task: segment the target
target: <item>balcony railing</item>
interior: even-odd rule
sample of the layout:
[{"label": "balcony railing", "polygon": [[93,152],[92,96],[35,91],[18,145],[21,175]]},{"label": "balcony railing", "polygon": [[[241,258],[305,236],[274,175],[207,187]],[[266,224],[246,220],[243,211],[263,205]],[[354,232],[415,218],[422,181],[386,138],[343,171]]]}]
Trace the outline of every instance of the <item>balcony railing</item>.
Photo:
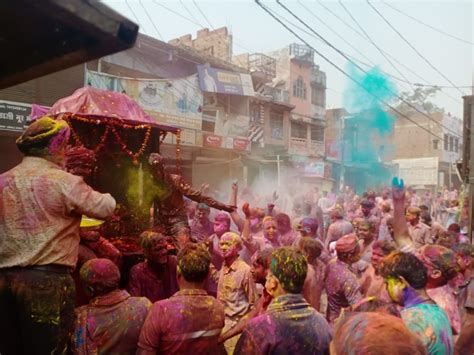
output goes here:
[{"label": "balcony railing", "polygon": [[290,154],[293,154],[307,156],[313,156],[324,155],[324,142],[317,141],[299,138],[290,137],[289,142],[289,150]]},{"label": "balcony railing", "polygon": [[276,77],[276,60],[273,58],[263,54],[259,53],[254,53],[249,55],[248,63],[248,67],[249,71],[253,72],[257,71],[262,72],[267,75],[272,77]]},{"label": "balcony railing", "polygon": [[314,51],[310,48],[308,46],[295,43],[294,43],[289,46],[290,55],[295,59],[312,63],[314,62]]},{"label": "balcony railing", "polygon": [[285,90],[274,88],[269,86],[265,86],[264,90],[264,94],[267,95],[271,96],[273,101],[278,102],[284,103],[288,103],[290,102],[289,97],[289,92]]}]

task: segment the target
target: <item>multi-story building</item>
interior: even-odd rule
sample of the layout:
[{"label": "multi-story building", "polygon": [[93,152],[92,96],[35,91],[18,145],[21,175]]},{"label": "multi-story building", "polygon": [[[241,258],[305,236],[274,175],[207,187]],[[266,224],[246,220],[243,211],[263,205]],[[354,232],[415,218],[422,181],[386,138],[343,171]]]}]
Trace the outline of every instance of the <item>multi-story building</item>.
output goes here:
[{"label": "multi-story building", "polygon": [[[364,123],[364,117],[368,117],[371,113],[348,114],[344,109],[335,109],[326,111],[327,128],[326,133],[326,151],[327,159],[333,163],[333,172],[336,180],[359,187],[371,187],[379,185],[376,180],[382,178],[387,180],[383,185],[388,184],[389,180],[386,175],[391,173],[403,177],[408,184],[420,190],[428,190],[435,191],[438,186],[459,187],[461,182],[456,171],[455,164],[460,160],[462,149],[462,122],[459,118],[442,112],[428,113],[429,118],[419,112],[412,112],[406,115],[411,119],[400,116],[393,115],[394,122],[392,131],[383,137],[371,135],[371,128]],[[344,174],[341,179],[341,170]]]},{"label": "multi-story building", "polygon": [[394,155],[393,160],[408,159],[433,158],[433,162],[437,161],[438,167],[437,185],[441,187],[445,186],[450,187],[459,187],[461,182],[456,171],[455,164],[461,159],[462,153],[462,120],[448,113],[440,112],[426,113],[429,118],[418,112],[412,112],[408,115],[414,123],[403,117],[397,117],[395,124],[393,137]]},{"label": "multi-story building", "polygon": [[267,53],[267,55],[276,59],[276,77],[271,84],[272,90],[282,90],[288,93],[288,103],[294,106],[289,119],[289,133],[287,157],[292,166],[289,177],[293,182],[295,178],[300,182],[318,186],[325,190],[331,190],[333,182],[329,168],[324,160],[325,152],[324,141],[326,94],[326,75],[314,62],[314,51],[307,46],[294,43],[280,50]]}]

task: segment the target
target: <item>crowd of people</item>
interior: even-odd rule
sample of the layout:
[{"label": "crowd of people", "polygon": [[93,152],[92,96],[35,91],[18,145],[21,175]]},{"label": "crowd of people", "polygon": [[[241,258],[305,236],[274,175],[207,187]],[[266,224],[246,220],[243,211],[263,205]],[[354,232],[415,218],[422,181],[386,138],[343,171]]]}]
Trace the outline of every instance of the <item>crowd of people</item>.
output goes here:
[{"label": "crowd of people", "polygon": [[[63,169],[70,131],[65,122],[44,117],[33,122],[16,143],[25,156],[21,164],[0,176],[0,354],[156,354],[418,354],[474,354],[474,249],[459,221],[465,201],[454,191],[446,191],[433,198],[427,192],[422,198],[395,178],[391,187],[356,195],[349,187],[337,195],[315,189],[283,199],[276,193],[263,199],[248,188],[240,190],[236,182],[230,186],[230,202],[225,205],[208,198],[220,211],[176,193],[173,198],[180,201],[179,238],[147,225],[139,237],[145,258],[129,270],[123,269],[121,253],[101,235],[101,223],[114,215],[116,203],[112,195],[96,192],[79,177]],[[78,294],[83,291],[88,300],[78,305]],[[172,214],[166,219],[173,234]],[[187,222],[182,218],[182,210],[187,212]],[[90,217],[81,224],[81,215]]]}]

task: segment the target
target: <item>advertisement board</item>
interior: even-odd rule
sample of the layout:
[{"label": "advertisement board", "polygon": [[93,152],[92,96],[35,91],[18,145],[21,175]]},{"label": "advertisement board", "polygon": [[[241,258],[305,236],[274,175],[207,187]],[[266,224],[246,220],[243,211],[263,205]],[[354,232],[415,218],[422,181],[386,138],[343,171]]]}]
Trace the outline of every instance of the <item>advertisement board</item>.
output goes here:
[{"label": "advertisement board", "polygon": [[212,92],[224,94],[229,94],[247,96],[254,96],[255,94],[251,77],[249,74],[227,71],[210,67],[205,65],[198,65],[197,68],[198,69],[199,83],[201,90],[207,92]]},{"label": "advertisement board", "polygon": [[158,122],[179,127],[201,130],[202,126],[202,118],[201,109],[203,101],[202,93],[199,87],[197,75],[193,75],[185,78],[161,80],[151,79],[138,79],[118,77],[91,71],[87,71],[87,84],[100,89],[125,93],[139,103],[140,106],[151,116],[155,118]]}]

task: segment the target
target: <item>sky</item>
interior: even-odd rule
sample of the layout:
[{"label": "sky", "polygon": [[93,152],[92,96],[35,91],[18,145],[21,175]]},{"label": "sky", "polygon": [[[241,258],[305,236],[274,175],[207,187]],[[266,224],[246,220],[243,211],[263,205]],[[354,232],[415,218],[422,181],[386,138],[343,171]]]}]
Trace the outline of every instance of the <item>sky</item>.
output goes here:
[{"label": "sky", "polygon": [[[433,102],[458,117],[462,117],[462,96],[472,94],[474,58],[474,29],[473,25],[474,7],[472,1],[464,0],[426,1],[365,1],[342,0],[342,6],[340,1],[308,0],[292,1],[281,2],[298,16],[303,22],[351,59],[372,66],[378,66],[380,70],[400,79],[393,79],[399,92],[413,90],[415,83],[445,86],[434,98]],[[253,1],[248,0],[234,1],[225,0],[203,1],[176,0],[172,1],[146,0],[106,0],[102,2],[140,25],[140,32],[165,41],[191,33],[194,38],[201,27],[216,28],[227,26],[232,33],[234,42],[233,54],[249,53],[263,53],[282,48],[292,43],[303,43],[275,20]],[[317,38],[311,31],[274,1],[262,1],[262,3],[276,13],[277,17],[287,23],[304,40],[342,70],[347,71],[349,64],[348,60]],[[327,74],[327,108],[343,107],[344,93],[349,79],[331,64],[315,53],[315,63]],[[391,25],[393,30],[370,5],[371,3]],[[409,44],[403,40],[395,31],[399,32]],[[364,70],[369,67],[359,64]]]}]

